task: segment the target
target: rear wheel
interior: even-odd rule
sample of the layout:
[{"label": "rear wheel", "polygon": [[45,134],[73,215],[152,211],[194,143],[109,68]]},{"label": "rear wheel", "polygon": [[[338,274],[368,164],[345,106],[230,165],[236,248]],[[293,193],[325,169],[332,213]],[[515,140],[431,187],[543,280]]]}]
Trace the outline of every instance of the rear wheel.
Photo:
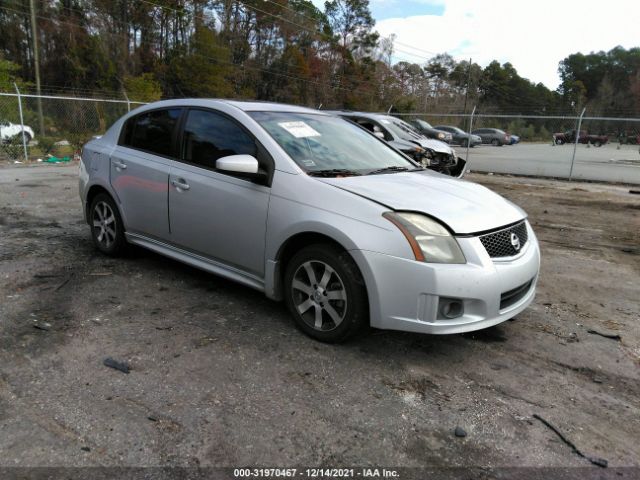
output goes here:
[{"label": "rear wheel", "polygon": [[320,341],[331,343],[342,342],[353,336],[368,323],[368,303],[365,284],[358,268],[348,252],[328,244],[315,244],[300,250],[289,262],[286,269],[284,282],[285,300],[297,326],[306,334]]},{"label": "rear wheel", "polygon": [[492,145],[495,146],[499,146],[500,144],[500,142],[496,139],[492,139],[491,142]]},{"label": "rear wheel", "polygon": [[[14,138],[14,142],[18,143],[22,143],[23,135],[23,133],[18,133]],[[24,132],[24,139],[27,144],[32,140],[32,138],[30,134],[26,132]]]},{"label": "rear wheel", "polygon": [[594,142],[593,143],[595,147],[599,147],[602,146],[602,142],[599,140],[597,140]]},{"label": "rear wheel", "polygon": [[124,234],[124,226],[118,209],[112,198],[107,193],[100,193],[92,200],[90,208],[90,222],[92,238],[95,245],[101,252],[111,256],[117,256],[123,254],[127,248],[127,243]]},{"label": "rear wheel", "polygon": [[467,147],[469,146],[469,141],[470,140],[466,139],[461,142],[461,146],[466,148]]}]

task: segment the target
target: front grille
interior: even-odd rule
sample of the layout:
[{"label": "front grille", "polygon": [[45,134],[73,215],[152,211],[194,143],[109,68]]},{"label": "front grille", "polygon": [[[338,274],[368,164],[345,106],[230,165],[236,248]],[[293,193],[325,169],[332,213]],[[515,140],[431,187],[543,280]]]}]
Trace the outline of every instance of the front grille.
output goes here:
[{"label": "front grille", "polygon": [[522,285],[511,290],[505,292],[501,294],[500,305],[500,311],[516,303],[524,297],[529,291],[534,280],[533,279],[528,282]]},{"label": "front grille", "polygon": [[[480,236],[480,240],[491,258],[510,257],[518,254],[524,247],[528,239],[528,234],[525,220],[517,224],[492,233]],[[512,233],[516,236],[518,241],[512,241]],[[519,248],[515,248],[519,244]]]}]

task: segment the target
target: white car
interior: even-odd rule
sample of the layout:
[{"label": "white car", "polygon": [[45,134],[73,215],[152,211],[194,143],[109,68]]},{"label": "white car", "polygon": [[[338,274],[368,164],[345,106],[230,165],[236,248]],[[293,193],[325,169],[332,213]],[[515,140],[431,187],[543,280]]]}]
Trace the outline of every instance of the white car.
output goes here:
[{"label": "white car", "polygon": [[29,142],[35,137],[34,132],[32,128],[28,126],[24,125],[23,126],[6,121],[0,121],[0,138],[3,142],[8,141],[16,137],[21,136],[23,129],[26,141]]}]

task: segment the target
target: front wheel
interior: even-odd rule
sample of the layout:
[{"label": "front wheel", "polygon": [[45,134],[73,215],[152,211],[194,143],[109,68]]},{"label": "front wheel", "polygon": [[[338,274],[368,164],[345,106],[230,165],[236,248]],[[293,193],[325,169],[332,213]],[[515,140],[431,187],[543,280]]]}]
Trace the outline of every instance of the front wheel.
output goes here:
[{"label": "front wheel", "polygon": [[595,147],[600,147],[602,146],[602,142],[598,140],[597,140],[593,143]]},{"label": "front wheel", "polygon": [[500,142],[496,139],[492,139],[491,142],[492,145],[495,146],[499,146],[500,144]]},{"label": "front wheel", "polygon": [[365,285],[360,271],[348,252],[328,244],[315,244],[302,249],[288,262],[284,277],[285,300],[297,326],[306,334],[320,341],[331,343],[338,343],[346,340],[354,335],[368,323],[368,303]]},{"label": "front wheel", "polygon": [[118,209],[112,198],[107,193],[100,193],[92,200],[90,208],[90,223],[93,242],[98,249],[103,253],[112,256],[117,256],[123,254],[127,248],[127,243],[124,234],[124,226]]}]

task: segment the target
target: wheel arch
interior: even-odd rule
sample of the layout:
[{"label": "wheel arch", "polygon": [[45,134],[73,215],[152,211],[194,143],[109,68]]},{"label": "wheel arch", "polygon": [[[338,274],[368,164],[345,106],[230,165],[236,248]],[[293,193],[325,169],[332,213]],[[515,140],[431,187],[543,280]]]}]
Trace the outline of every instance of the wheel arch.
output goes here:
[{"label": "wheel arch", "polygon": [[[277,252],[274,260],[269,262],[267,270],[268,272],[265,292],[267,296],[276,300],[283,300],[283,282],[287,264],[298,251],[308,245],[323,243],[333,245],[348,253],[352,249],[344,239],[338,240],[334,236],[314,230],[306,230],[294,234],[290,236],[282,243]],[[365,277],[357,260],[351,255],[364,280]],[[365,281],[365,287],[367,291],[367,297],[369,294],[369,290]],[[269,283],[271,283],[271,288],[267,288]]]},{"label": "wheel arch", "polygon": [[120,206],[116,196],[108,189],[104,186],[100,184],[94,184],[89,187],[85,196],[85,220],[89,225],[90,221],[90,214],[91,216],[90,208],[91,204],[96,196],[101,193],[105,193],[113,199],[115,204],[118,209],[120,215],[124,223],[124,218],[122,214],[122,210]]}]

